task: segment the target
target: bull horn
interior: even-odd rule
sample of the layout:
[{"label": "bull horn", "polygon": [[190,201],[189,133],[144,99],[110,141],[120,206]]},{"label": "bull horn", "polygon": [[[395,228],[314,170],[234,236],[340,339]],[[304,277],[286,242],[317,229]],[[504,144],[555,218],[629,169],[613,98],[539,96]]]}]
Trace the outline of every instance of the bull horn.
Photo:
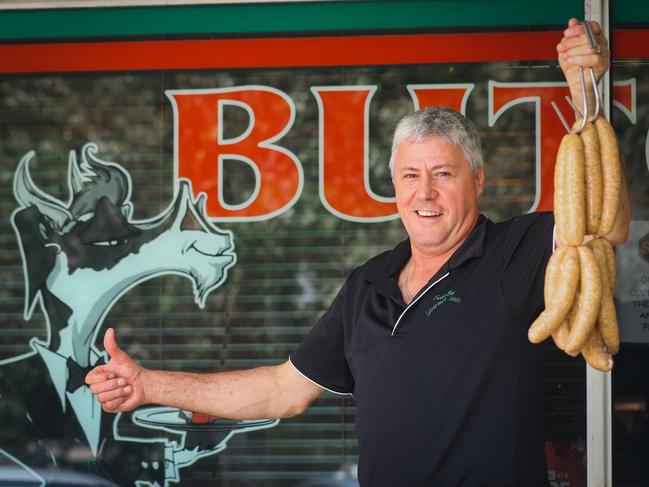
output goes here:
[{"label": "bull horn", "polygon": [[24,207],[34,206],[44,215],[53,222],[57,229],[61,229],[67,221],[71,220],[71,215],[64,205],[61,201],[41,191],[34,183],[30,175],[28,166],[29,162],[34,155],[34,151],[29,151],[21,160],[15,173],[14,180],[14,194],[18,202]]},{"label": "bull horn", "polygon": [[205,193],[201,192],[196,200],[194,207],[200,213],[198,214],[205,215],[206,213],[206,206],[207,198]]},{"label": "bull horn", "polygon": [[78,164],[75,151],[71,150],[69,154],[68,175],[68,183],[70,191],[70,203],[71,203],[75,195],[83,189],[84,181],[83,173],[81,169]]},{"label": "bull horn", "polygon": [[104,180],[108,181],[114,178],[119,181],[117,185],[120,193],[115,195],[115,198],[122,201],[129,201],[131,197],[131,189],[132,185],[129,173],[118,163],[106,161],[97,157],[98,148],[97,144],[91,142],[84,145],[81,151],[82,161],[80,165],[81,170],[87,173],[97,176],[101,175]]},{"label": "bull horn", "polygon": [[95,143],[89,142],[83,146],[81,150],[82,158],[82,166],[87,170],[92,171],[94,167],[102,167],[109,164],[107,161],[103,161],[96,157],[96,153],[98,152],[98,147]]}]

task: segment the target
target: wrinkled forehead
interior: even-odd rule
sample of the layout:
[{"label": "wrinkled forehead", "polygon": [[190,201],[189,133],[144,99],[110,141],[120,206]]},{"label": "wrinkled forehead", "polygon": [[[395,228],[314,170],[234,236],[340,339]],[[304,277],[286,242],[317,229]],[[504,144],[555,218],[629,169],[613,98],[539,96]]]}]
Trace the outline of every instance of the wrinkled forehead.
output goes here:
[{"label": "wrinkled forehead", "polygon": [[470,170],[470,164],[463,148],[459,145],[447,140],[439,135],[430,135],[422,139],[412,138],[407,138],[402,141],[397,150],[395,157],[395,171],[405,167],[430,165],[435,166],[444,164],[459,167],[467,166]]}]

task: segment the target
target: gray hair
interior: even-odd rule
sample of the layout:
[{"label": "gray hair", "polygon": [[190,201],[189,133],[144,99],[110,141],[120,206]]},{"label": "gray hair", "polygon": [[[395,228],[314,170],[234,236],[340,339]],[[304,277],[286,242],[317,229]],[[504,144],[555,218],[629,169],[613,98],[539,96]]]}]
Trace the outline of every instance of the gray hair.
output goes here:
[{"label": "gray hair", "polygon": [[473,123],[461,114],[449,108],[439,106],[425,108],[404,117],[399,121],[395,129],[393,140],[389,165],[391,174],[394,175],[394,163],[397,151],[401,143],[407,139],[418,142],[432,136],[437,136],[447,143],[457,145],[462,151],[473,172],[476,173],[483,165],[480,137]]}]

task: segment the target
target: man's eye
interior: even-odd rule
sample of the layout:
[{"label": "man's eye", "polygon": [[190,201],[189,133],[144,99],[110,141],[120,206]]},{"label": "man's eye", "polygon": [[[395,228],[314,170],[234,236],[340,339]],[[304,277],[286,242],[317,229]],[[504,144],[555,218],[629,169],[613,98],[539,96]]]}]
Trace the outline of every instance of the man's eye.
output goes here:
[{"label": "man's eye", "polygon": [[411,179],[416,178],[417,175],[413,173],[409,173],[404,175],[404,179]]},{"label": "man's eye", "polygon": [[445,177],[450,175],[450,173],[448,172],[442,171],[435,174],[438,176]]}]

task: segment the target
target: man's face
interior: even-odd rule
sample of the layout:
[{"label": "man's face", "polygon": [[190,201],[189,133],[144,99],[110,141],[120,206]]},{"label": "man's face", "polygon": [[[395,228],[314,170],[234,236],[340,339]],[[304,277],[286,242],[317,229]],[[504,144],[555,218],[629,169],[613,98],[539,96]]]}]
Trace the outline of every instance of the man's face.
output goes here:
[{"label": "man's face", "polygon": [[396,194],[396,202],[401,219],[410,237],[412,246],[417,250],[428,255],[440,255],[453,249],[465,239],[477,220],[478,214],[478,198],[483,189],[484,173],[482,169],[473,173],[460,147],[445,142],[437,136],[432,136],[419,142],[407,140],[401,143],[395,156],[393,182]]}]

